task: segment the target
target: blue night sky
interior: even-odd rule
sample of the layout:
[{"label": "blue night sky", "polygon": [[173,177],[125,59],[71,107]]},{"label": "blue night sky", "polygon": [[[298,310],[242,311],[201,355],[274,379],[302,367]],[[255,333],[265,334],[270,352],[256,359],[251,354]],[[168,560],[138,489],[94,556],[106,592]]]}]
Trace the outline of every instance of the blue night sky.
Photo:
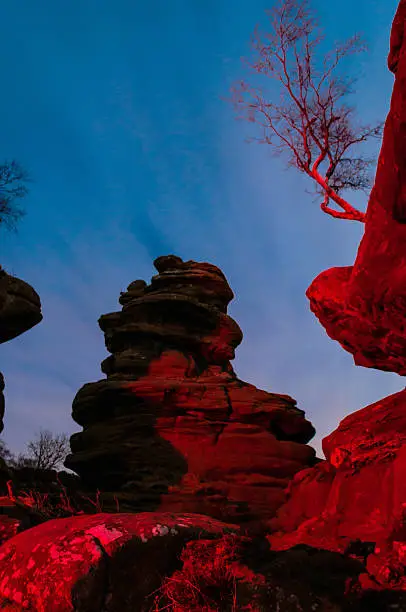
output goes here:
[{"label": "blue night sky", "polygon": [[[148,281],[155,272],[152,262],[157,256],[173,253],[187,259],[212,262],[224,271],[236,296],[228,310],[245,333],[233,365],[240,378],[269,391],[292,395],[318,430],[312,443],[321,457],[321,441],[344,416],[406,386],[398,375],[354,366],[352,356],[330,339],[310,311],[305,289],[322,269],[352,264],[364,229],[361,223],[335,219],[323,213],[306,190],[313,188],[310,180],[271,155],[270,147],[245,143],[245,137],[256,134],[254,125],[236,119],[233,107],[224,100],[232,83],[248,74],[239,60],[250,53],[249,39],[257,22],[266,25],[265,9],[272,7],[272,0],[151,0],[145,3],[129,0],[14,0],[3,5],[0,26],[0,57],[2,78],[0,160],[14,158],[27,168],[35,181],[22,204],[27,212],[16,234],[0,233],[0,260],[5,269],[32,284],[41,297],[44,319],[36,328],[1,346],[0,368],[6,380],[6,407],[4,439],[13,452],[25,452],[25,444],[42,428],[69,435],[82,429],[71,420],[71,402],[82,384],[103,378],[99,365],[107,354],[97,320],[101,314],[119,310],[118,295],[137,277]],[[347,66],[362,71],[356,94],[351,100],[366,123],[386,118],[394,77],[386,68],[390,28],[398,0],[342,0],[338,3],[313,0],[313,6],[326,35],[326,49],[357,32],[364,33],[370,51],[347,62]],[[365,211],[366,196],[352,193],[350,202]],[[374,141],[369,150],[374,154],[381,143]]]}]

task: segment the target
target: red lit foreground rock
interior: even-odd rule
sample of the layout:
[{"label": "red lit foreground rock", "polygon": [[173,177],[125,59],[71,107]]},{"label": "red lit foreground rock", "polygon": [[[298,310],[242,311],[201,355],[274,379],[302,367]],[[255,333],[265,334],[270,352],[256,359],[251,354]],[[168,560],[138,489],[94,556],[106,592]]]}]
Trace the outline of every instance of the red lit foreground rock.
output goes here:
[{"label": "red lit foreground rock", "polygon": [[71,437],[71,453],[64,464],[79,474],[84,484],[91,490],[101,489],[104,509],[116,509],[113,493],[124,511],[160,510],[204,513],[219,519],[235,522],[255,521],[262,517],[271,517],[284,499],[284,490],[295,472],[315,463],[315,450],[306,445],[316,432],[291,397],[262,391],[238,379],[230,364],[235,348],[242,340],[242,331],[226,311],[233,294],[222,271],[209,263],[185,262],[174,256],[163,256],[153,262],[159,273],[149,285],[140,280],[132,283],[121,297],[122,311],[102,316],[98,322],[105,334],[106,347],[113,354],[101,364],[107,379],[84,385],[74,400],[72,416],[85,430]]},{"label": "red lit foreground rock", "polygon": [[374,577],[365,581],[369,588],[388,588],[406,589],[405,569],[406,547],[406,390],[381,400],[346,417],[335,431],[323,440],[323,450],[327,459],[312,468],[304,470],[295,476],[289,487],[288,500],[269,524],[273,532],[268,538],[273,549],[283,550],[300,543],[339,552],[346,552],[348,546],[357,539],[365,544],[358,543],[358,555],[367,559],[367,568]]},{"label": "red lit foreground rock", "polygon": [[390,109],[386,122],[375,182],[368,205],[364,235],[359,247],[354,266],[332,268],[321,273],[309,287],[306,294],[310,301],[310,307],[332,339],[338,340],[345,349],[354,355],[354,364],[396,372],[406,376],[406,39],[404,35],[406,12],[406,2],[402,0],[393,23],[388,66],[396,75]]},{"label": "red lit foreground rock", "polygon": [[15,536],[0,547],[0,604],[19,604],[21,610],[27,609],[39,612],[59,612],[71,610],[139,610],[142,602],[161,585],[163,576],[170,574],[180,566],[177,557],[188,540],[199,537],[215,537],[231,531],[227,526],[205,516],[172,515],[147,513],[138,515],[128,514],[111,515],[107,514],[87,515],[70,518],[52,520]]},{"label": "red lit foreground rock", "polygon": [[[139,612],[151,610],[167,610],[179,612],[227,611],[231,610],[297,612],[316,610],[323,612],[365,612],[389,610],[392,594],[384,592],[371,596],[370,592],[359,593],[352,589],[363,567],[360,561],[332,552],[300,547],[287,552],[271,552],[265,540],[239,535],[239,527],[219,522],[212,518],[196,514],[145,513],[112,515],[104,513],[49,521],[13,537],[0,547],[0,609],[9,612],[77,612],[81,611],[108,612]],[[397,602],[406,603],[398,597]]]}]

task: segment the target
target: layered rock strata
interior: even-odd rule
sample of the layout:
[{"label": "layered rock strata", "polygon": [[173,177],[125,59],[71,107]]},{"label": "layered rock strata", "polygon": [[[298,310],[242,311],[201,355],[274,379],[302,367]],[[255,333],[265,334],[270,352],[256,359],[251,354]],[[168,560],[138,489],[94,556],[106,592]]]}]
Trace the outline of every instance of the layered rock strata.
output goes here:
[{"label": "layered rock strata", "polygon": [[234,296],[224,275],[215,265],[188,261],[172,255],[157,258],[154,263],[158,273],[148,286],[143,280],[134,281],[120,297],[122,311],[105,315],[98,319],[110,356],[102,362],[102,370],[108,378],[83,386],[74,399],[72,417],[84,430],[71,436],[71,452],[64,465],[79,474],[87,488],[111,493],[120,504],[120,509],[180,511],[204,513],[222,519],[242,521],[271,516],[284,499],[284,489],[297,471],[316,462],[315,451],[305,444],[313,437],[315,430],[291,397],[263,391],[238,379],[230,363],[243,336],[239,326],[227,313],[227,305]]}]

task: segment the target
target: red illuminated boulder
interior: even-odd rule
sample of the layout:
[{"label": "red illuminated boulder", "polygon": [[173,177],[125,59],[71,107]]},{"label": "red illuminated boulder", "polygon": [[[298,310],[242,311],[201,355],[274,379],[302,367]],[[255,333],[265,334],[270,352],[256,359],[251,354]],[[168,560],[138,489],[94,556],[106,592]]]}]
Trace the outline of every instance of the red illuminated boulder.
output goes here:
[{"label": "red illuminated boulder", "polygon": [[178,515],[145,513],[140,515],[124,514],[98,514],[52,520],[16,535],[0,547],[0,609],[4,610],[6,605],[18,605],[21,611],[28,609],[38,612],[69,612],[74,610],[119,611],[141,610],[141,604],[150,596],[150,606],[154,603],[154,591],[160,587],[164,577],[180,567],[179,556],[188,539],[218,537],[225,533],[235,532],[239,529],[200,515]]},{"label": "red illuminated boulder", "polygon": [[154,263],[159,273],[149,285],[140,280],[132,283],[121,297],[122,311],[102,316],[98,322],[105,334],[106,347],[113,354],[101,364],[107,379],[84,385],[74,400],[72,416],[85,430],[71,437],[71,452],[64,465],[75,471],[90,490],[100,489],[105,509],[116,508],[113,493],[124,511],[160,510],[203,513],[232,522],[249,521],[271,516],[284,499],[284,490],[296,471],[315,463],[315,451],[306,444],[316,432],[291,397],[263,391],[238,379],[230,363],[236,346],[243,340],[239,325],[227,314],[227,305],[233,296],[224,274],[214,265],[183,260],[172,255],[158,258]]},{"label": "red illuminated boulder", "polygon": [[394,372],[406,376],[406,39],[404,35],[406,15],[406,0],[401,0],[393,23],[388,64],[395,77],[391,106],[385,125],[383,139],[374,186],[371,193],[366,216],[365,231],[353,266],[332,268],[321,273],[309,287],[306,294],[310,301],[310,307],[332,339],[339,341],[342,346],[353,355],[355,364]]},{"label": "red illuminated boulder", "polygon": [[[406,571],[406,481],[404,477],[406,469],[406,389],[381,400],[345,417],[335,431],[323,440],[323,450],[327,459],[313,467],[299,472],[289,486],[287,502],[279,509],[277,516],[268,523],[272,531],[268,538],[273,550],[285,550],[297,544],[304,544],[343,553],[358,541],[359,556],[368,558],[367,567],[376,579],[368,582],[370,588],[392,588],[406,589],[404,574],[393,568],[403,565]],[[391,567],[385,574],[384,567]]]},{"label": "red illuminated boulder", "polygon": [[[161,512],[134,514],[98,514],[52,520],[14,536],[0,547],[0,610],[19,612],[26,610],[38,612],[129,612],[153,610],[171,610],[179,612],[227,611],[235,610],[297,612],[316,610],[323,612],[364,612],[400,610],[406,599],[387,592],[375,594],[373,601],[367,591],[351,593],[351,586],[364,569],[361,562],[337,553],[303,547],[284,552],[271,551],[265,539],[241,535],[237,526],[220,522],[198,514],[175,514]],[[396,608],[389,608],[390,603],[398,604]]]}]

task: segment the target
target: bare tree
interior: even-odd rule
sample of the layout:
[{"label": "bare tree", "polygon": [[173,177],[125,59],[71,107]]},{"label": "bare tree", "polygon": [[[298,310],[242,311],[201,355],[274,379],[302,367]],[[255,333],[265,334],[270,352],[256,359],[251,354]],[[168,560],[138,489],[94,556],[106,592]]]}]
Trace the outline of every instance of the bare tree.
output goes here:
[{"label": "bare tree", "polygon": [[29,455],[19,454],[17,458],[3,457],[12,468],[32,467],[38,469],[54,469],[59,468],[69,451],[69,437],[65,434],[53,435],[49,430],[42,430],[36,440],[30,441],[27,445]]},{"label": "bare tree", "polygon": [[0,438],[0,458],[4,460],[7,464],[14,459],[14,456],[7,446],[4,440]]},{"label": "bare tree", "polygon": [[69,451],[69,437],[65,434],[53,435],[49,430],[41,430],[39,438],[38,440],[29,442],[27,446],[29,450],[29,455],[35,462],[34,466],[38,469],[55,469],[65,458]]},{"label": "bare tree", "polygon": [[25,213],[22,209],[18,207],[16,200],[24,197],[29,193],[25,183],[30,181],[28,174],[16,161],[6,161],[0,165],[0,226],[3,225],[9,229],[15,231],[16,229],[16,224]]},{"label": "bare tree", "polygon": [[[376,159],[350,154],[350,150],[372,137],[381,138],[383,121],[374,127],[355,125],[353,118],[354,108],[341,102],[344,96],[353,93],[352,86],[358,79],[335,76],[334,72],[343,57],[366,50],[358,34],[354,36],[324,57],[321,70],[317,68],[314,56],[315,47],[324,39],[308,7],[308,0],[279,0],[278,6],[266,13],[270,16],[271,31],[261,36],[257,26],[252,42],[257,54],[254,63],[246,61],[251,69],[260,74],[279,81],[282,86],[281,103],[277,104],[268,101],[257,87],[251,87],[244,80],[232,88],[234,106],[245,110],[244,118],[259,124],[263,130],[263,137],[251,139],[274,146],[276,156],[287,150],[291,153],[288,164],[315,180],[317,197],[322,197],[321,210],[334,217],[365,222],[365,214],[352,206],[340,195],[343,190],[363,190],[366,194],[372,185],[372,178],[368,171]],[[328,204],[333,202],[343,210],[336,210]]]}]

